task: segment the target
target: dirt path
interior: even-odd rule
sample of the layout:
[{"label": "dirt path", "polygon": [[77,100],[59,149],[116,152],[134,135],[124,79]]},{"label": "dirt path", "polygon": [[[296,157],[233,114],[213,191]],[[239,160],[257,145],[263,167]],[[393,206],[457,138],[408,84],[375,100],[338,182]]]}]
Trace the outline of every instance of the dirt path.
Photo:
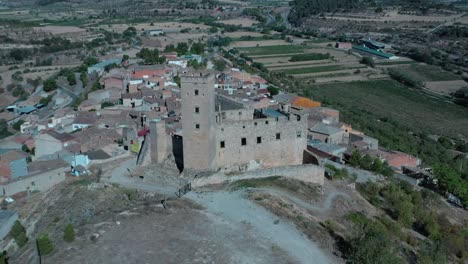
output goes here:
[{"label": "dirt path", "polygon": [[263,188],[253,189],[257,191],[265,192],[279,196],[290,200],[297,205],[305,209],[321,213],[324,213],[332,209],[333,201],[339,197],[342,197],[349,200],[351,199],[347,194],[339,191],[334,190],[330,192],[321,206],[313,205],[287,192],[282,190],[274,189]]},{"label": "dirt path", "polygon": [[222,217],[227,221],[235,225],[246,222],[252,226],[252,233],[273,243],[293,257],[300,263],[314,264],[331,263],[330,258],[314,243],[305,237],[294,225],[284,222],[275,222],[278,217],[261,207],[243,197],[243,191],[228,192],[224,191],[219,192],[199,193],[189,193],[186,197],[196,202],[205,207],[208,212],[213,213]]}]

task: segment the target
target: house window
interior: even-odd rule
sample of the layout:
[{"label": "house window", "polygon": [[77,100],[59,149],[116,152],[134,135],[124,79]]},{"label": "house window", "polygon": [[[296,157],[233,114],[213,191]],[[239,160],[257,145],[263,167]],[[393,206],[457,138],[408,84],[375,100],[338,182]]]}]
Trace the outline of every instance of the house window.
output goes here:
[{"label": "house window", "polygon": [[301,138],[302,136],[302,132],[300,131],[296,131],[296,134],[297,138]]},{"label": "house window", "polygon": [[241,141],[241,145],[243,146],[247,145],[247,141],[246,138],[242,138]]},{"label": "house window", "polygon": [[195,107],[195,113],[197,113],[197,115],[200,111],[199,107]]},{"label": "house window", "polygon": [[242,112],[238,112],[238,115],[241,116],[242,114]]},{"label": "house window", "polygon": [[194,90],[195,97],[196,96],[200,95],[199,94],[199,90],[198,89]]},{"label": "house window", "polygon": [[281,138],[281,137],[280,133],[276,133],[276,140],[280,140]]},{"label": "house window", "polygon": [[270,121],[265,121],[265,125],[266,123],[268,126],[269,122]]},{"label": "house window", "polygon": [[243,126],[243,129],[245,129],[245,126]]},{"label": "house window", "polygon": [[31,186],[35,186],[35,182],[33,180],[31,183]]},{"label": "house window", "polygon": [[200,128],[200,124],[196,123],[198,124],[195,124],[195,129],[199,130]]},{"label": "house window", "polygon": [[257,144],[261,144],[262,142],[262,138],[261,137],[257,137]]},{"label": "house window", "polygon": [[254,122],[254,125],[257,126],[257,122]]},{"label": "house window", "polygon": [[221,141],[220,144],[220,148],[225,148],[225,141]]}]

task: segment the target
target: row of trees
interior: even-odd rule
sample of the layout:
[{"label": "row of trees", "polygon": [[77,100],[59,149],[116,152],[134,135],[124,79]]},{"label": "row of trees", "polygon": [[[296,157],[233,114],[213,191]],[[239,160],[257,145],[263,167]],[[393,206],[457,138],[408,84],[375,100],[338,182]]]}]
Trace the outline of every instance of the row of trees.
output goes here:
[{"label": "row of trees", "polygon": [[196,42],[191,45],[191,47],[188,43],[184,42],[181,42],[176,45],[176,46],[172,44],[167,45],[164,50],[164,52],[177,52],[178,56],[184,55],[189,53],[192,54],[196,54],[200,55],[204,53],[205,45],[205,44],[201,42]]},{"label": "row of trees", "polygon": [[151,50],[147,48],[142,48],[136,55],[137,57],[142,59],[144,60],[144,64],[160,64],[165,62],[166,60],[167,59],[163,56],[160,56],[159,54],[159,50],[155,49]]},{"label": "row of trees", "polygon": [[292,10],[288,18],[291,23],[296,24],[300,23],[301,20],[311,15],[315,15],[319,14],[323,12],[330,12],[335,11],[338,9],[352,9],[358,7],[360,0],[294,0],[289,4],[292,6]]},{"label": "row of trees", "polygon": [[[9,234],[15,241],[17,245],[21,248],[26,245],[29,239],[26,234],[26,230],[22,224],[17,220],[10,231]],[[44,233],[39,235],[36,239],[36,245],[40,256],[48,255],[53,251],[54,247],[53,243],[49,237],[48,234]],[[73,242],[75,239],[75,232],[72,224],[67,224],[64,229],[63,240],[67,242]]]},{"label": "row of trees", "polygon": [[355,149],[352,153],[352,154],[348,162],[352,166],[361,168],[365,170],[371,171],[385,176],[389,176],[393,175],[393,171],[392,170],[386,161],[384,162],[383,162],[378,158],[373,159],[369,154],[362,155],[358,149]]}]

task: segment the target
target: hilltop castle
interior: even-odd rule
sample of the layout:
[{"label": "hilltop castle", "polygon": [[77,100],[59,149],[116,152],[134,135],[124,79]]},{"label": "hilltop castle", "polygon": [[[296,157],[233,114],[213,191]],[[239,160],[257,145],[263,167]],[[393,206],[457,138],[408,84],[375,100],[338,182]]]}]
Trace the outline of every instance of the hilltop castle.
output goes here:
[{"label": "hilltop castle", "polygon": [[307,145],[307,115],[290,114],[287,108],[280,111],[268,109],[264,110],[256,110],[252,108],[246,108],[243,104],[222,96],[215,93],[214,82],[214,75],[206,72],[197,72],[181,76],[181,80],[183,155],[183,164],[184,170],[198,172],[224,170],[229,171],[239,171],[258,168],[268,168],[282,166],[303,164],[303,153]]}]

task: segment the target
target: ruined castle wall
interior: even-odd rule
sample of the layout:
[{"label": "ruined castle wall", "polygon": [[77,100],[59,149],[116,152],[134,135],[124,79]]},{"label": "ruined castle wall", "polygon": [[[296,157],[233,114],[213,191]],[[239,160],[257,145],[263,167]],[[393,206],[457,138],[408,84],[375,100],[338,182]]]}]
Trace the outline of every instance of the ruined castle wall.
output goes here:
[{"label": "ruined castle wall", "polygon": [[257,119],[225,122],[218,124],[216,132],[216,162],[218,167],[222,170],[228,171],[233,167],[254,162],[259,163],[262,168],[302,164],[303,160],[303,152],[307,145],[307,119],[303,118],[300,122],[293,118],[289,120],[285,118],[277,120],[273,118],[266,118],[264,119]]}]

